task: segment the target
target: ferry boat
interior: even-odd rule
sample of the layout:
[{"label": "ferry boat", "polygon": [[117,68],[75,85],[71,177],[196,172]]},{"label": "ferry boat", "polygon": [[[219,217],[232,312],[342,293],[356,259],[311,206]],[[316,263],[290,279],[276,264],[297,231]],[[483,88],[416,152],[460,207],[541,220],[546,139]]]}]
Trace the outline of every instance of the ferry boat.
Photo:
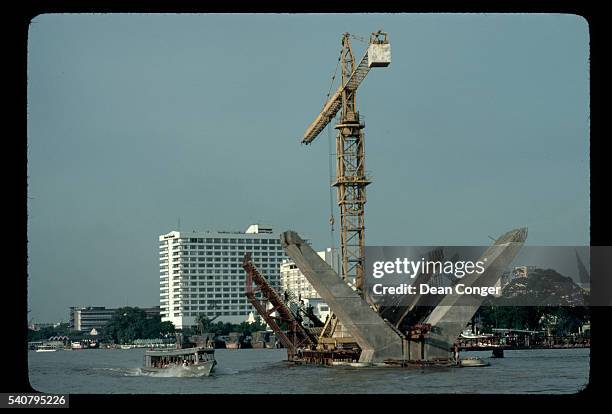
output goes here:
[{"label": "ferry boat", "polygon": [[214,348],[198,347],[188,348],[168,350],[149,350],[145,351],[143,372],[155,373],[162,372],[172,369],[176,369],[180,370],[182,376],[190,376],[197,377],[210,375],[213,371],[217,363],[214,357]]}]

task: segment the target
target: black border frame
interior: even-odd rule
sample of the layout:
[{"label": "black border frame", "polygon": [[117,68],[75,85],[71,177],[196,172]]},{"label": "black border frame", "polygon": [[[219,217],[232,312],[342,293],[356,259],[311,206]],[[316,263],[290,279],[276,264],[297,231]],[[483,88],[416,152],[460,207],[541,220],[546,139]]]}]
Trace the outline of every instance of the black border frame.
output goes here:
[{"label": "black border frame", "polygon": [[[320,13],[332,12],[483,13],[563,13],[581,15],[589,24],[590,43],[591,195],[591,245],[610,245],[610,221],[606,206],[606,139],[602,136],[604,90],[603,85],[608,68],[604,66],[603,34],[606,24],[603,10],[577,1],[537,2],[484,1],[452,2],[448,1],[414,2],[399,7],[388,2],[363,5],[353,4],[342,7],[328,3],[289,4],[206,4],[194,1],[140,1],[132,0],[116,1],[84,0],[79,2],[64,0],[24,0],[17,8],[4,13],[4,29],[8,29],[4,65],[9,68],[9,99],[5,100],[10,125],[16,129],[4,135],[4,142],[10,144],[3,152],[10,162],[4,163],[5,177],[9,177],[10,196],[5,197],[4,206],[10,208],[11,214],[7,216],[10,226],[4,237],[8,243],[7,258],[11,264],[16,256],[21,266],[16,275],[10,271],[5,274],[4,307],[6,325],[1,348],[7,365],[3,371],[3,392],[34,392],[28,381],[27,351],[24,344],[27,340],[27,49],[28,24],[36,15],[46,13],[183,13],[229,12]],[[447,395],[355,395],[210,395],[150,395],[70,394],[71,407],[103,408],[122,407],[126,404],[139,407],[174,408],[195,404],[225,403],[240,409],[274,409],[275,406],[251,406],[267,401],[282,404],[278,408],[293,409],[299,400],[304,399],[310,409],[325,409],[319,403],[337,402],[347,407],[364,402],[406,404],[405,409],[418,406],[437,407],[440,402],[451,404],[457,411],[469,406],[498,410],[505,401],[513,404],[507,408],[523,409],[534,404],[550,409],[558,404],[566,408],[582,408],[595,397],[605,396],[606,382],[609,377],[610,354],[606,340],[607,323],[612,313],[610,307],[594,307],[592,311],[592,323],[596,327],[592,334],[590,381],[586,389],[574,395]],[[241,404],[248,401],[247,407]]]}]

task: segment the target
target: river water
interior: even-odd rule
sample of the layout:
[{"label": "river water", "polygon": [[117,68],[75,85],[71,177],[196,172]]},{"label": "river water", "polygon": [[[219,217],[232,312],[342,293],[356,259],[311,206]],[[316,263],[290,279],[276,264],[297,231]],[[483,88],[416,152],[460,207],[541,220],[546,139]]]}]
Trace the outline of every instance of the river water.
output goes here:
[{"label": "river water", "polygon": [[589,349],[569,349],[506,351],[504,359],[492,359],[489,352],[462,352],[461,357],[479,356],[492,364],[488,367],[452,368],[369,368],[298,366],[286,362],[286,352],[282,349],[245,349],[235,350],[217,349],[215,355],[218,364],[212,376],[196,378],[173,377],[168,374],[145,374],[140,371],[143,361],[144,349],[116,350],[99,349],[74,351],[68,350],[43,353],[29,352],[29,376],[32,387],[40,392],[82,394],[118,394],[233,393],[318,393],[327,394],[350,393],[468,393],[518,393],[558,394],[575,393],[587,386],[589,374]]}]

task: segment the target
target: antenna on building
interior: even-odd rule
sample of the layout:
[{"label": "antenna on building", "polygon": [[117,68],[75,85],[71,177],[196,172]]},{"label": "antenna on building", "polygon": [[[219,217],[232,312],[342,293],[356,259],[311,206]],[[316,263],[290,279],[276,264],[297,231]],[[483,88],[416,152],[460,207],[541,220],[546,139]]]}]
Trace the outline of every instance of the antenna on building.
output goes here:
[{"label": "antenna on building", "polygon": [[179,233],[180,231],[180,225],[181,227],[180,222],[180,215],[178,218],[178,226],[177,226]]}]

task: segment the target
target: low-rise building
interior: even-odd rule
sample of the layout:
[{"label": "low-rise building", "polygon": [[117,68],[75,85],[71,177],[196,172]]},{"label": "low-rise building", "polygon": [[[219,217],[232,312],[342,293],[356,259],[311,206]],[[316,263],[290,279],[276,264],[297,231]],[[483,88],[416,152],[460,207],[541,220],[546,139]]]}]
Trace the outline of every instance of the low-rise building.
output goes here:
[{"label": "low-rise building", "polygon": [[[111,308],[91,306],[86,307],[74,306],[70,308],[70,328],[77,331],[84,331],[89,332],[93,329],[97,330],[104,327],[112,318],[118,308]],[[160,306],[154,306],[156,307],[145,308],[143,309],[148,317],[160,316]]]}]

